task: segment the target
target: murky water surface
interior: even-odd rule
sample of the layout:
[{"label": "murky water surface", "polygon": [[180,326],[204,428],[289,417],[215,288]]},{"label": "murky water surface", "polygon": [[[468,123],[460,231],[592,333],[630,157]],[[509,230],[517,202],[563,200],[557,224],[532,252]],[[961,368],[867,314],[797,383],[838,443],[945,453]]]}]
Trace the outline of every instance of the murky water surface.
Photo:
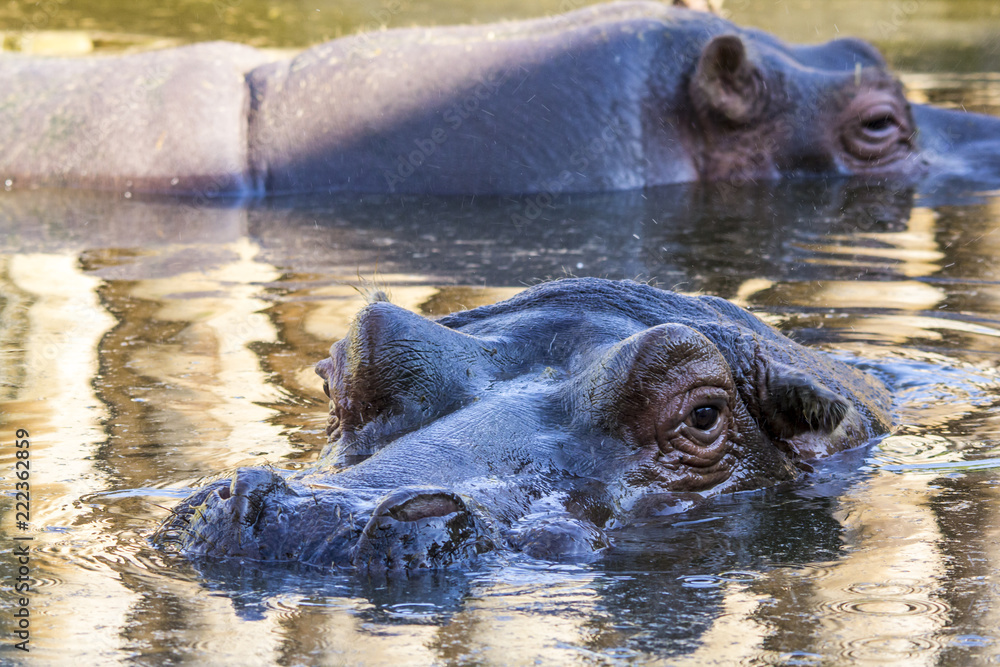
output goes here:
[{"label": "murky water surface", "polygon": [[[195,207],[189,203],[74,192],[0,192],[0,497],[1,662],[104,664],[485,664],[983,664],[1000,656],[1000,193],[958,191],[917,194],[891,185],[811,182],[751,187],[679,187],[620,194],[538,198],[293,198]],[[248,464],[297,469],[313,461],[324,440],[326,401],[312,366],[340,336],[363,301],[352,286],[376,275],[398,304],[430,316],[496,301],[540,280],[569,274],[656,280],[661,287],[720,295],[747,306],[802,341],[864,363],[897,386],[899,429],[880,443],[829,463],[797,484],[719,499],[672,522],[649,523],[614,534],[616,548],[592,564],[558,564],[521,560],[397,581],[335,573],[183,562],[153,551],[145,540],[170,506],[199,484]],[[905,78],[914,97],[1000,114],[1000,79],[971,66],[960,75],[921,70]],[[15,537],[31,537],[31,654],[15,651]],[[30,432],[30,526],[22,531],[15,522],[15,431]],[[899,20],[926,21],[916,10]]]}]

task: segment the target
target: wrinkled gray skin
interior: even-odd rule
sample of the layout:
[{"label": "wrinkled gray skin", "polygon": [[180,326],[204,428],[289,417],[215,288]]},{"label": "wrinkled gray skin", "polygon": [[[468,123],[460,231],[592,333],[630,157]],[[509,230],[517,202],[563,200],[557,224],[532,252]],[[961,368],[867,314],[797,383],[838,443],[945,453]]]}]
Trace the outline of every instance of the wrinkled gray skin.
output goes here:
[{"label": "wrinkled gray skin", "polygon": [[337,191],[436,193],[496,193],[618,190],[700,180],[758,180],[807,175],[866,175],[915,181],[955,177],[1000,178],[1000,119],[909,104],[875,48],[850,38],[816,46],[791,46],[757,30],[741,28],[711,14],[635,1],[597,6],[559,16],[489,25],[396,30],[344,38],[308,49],[293,59],[268,62],[273,56],[236,44],[210,43],[117,58],[43,59],[5,55],[0,58],[0,176],[17,187],[31,185],[74,186],[201,195]]},{"label": "wrinkled gray skin", "polygon": [[156,535],[156,542],[190,556],[289,561],[395,571],[462,565],[484,553],[520,551],[541,558],[587,557],[609,545],[607,531],[640,517],[676,513],[706,497],[793,480],[810,462],[862,444],[890,429],[889,397],[882,383],[820,353],[801,347],[745,311],[719,298],[683,296],[637,283],[584,278],[540,284],[507,301],[431,321],[383,301],[372,302],[357,315],[347,335],[316,368],[331,399],[328,446],[313,468],[285,476],[264,468],[241,468],[233,479],[207,485],[182,502]]}]

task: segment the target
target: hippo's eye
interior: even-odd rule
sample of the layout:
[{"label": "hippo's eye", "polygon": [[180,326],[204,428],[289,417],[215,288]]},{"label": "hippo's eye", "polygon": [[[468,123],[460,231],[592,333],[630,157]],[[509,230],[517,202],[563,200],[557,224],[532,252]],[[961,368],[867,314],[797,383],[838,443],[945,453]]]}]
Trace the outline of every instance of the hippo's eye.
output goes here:
[{"label": "hippo's eye", "polygon": [[864,128],[870,133],[874,135],[880,134],[892,131],[894,125],[898,125],[892,116],[878,116],[864,121]]},{"label": "hippo's eye", "polygon": [[718,422],[720,414],[719,407],[709,405],[698,407],[691,411],[686,421],[687,425],[702,431],[711,431]]},{"label": "hippo's eye", "polygon": [[911,133],[908,128],[905,112],[895,99],[881,92],[860,97],[852,104],[841,130],[842,145],[851,156],[866,163],[887,163],[901,156],[909,144]]},{"label": "hippo's eye", "polygon": [[859,118],[860,132],[863,137],[871,142],[877,142],[895,139],[901,128],[901,124],[897,119],[891,109],[881,109],[877,108]]},{"label": "hippo's eye", "polygon": [[723,440],[728,429],[730,412],[726,394],[714,388],[708,391],[703,387],[698,396],[692,396],[687,404],[689,408],[682,421],[676,433],[685,439],[702,447],[712,446]]}]

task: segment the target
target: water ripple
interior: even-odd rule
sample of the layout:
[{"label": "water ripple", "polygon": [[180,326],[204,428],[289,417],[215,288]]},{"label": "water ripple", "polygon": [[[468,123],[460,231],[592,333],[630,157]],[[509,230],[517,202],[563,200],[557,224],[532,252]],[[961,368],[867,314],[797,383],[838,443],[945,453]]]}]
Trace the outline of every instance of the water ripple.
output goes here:
[{"label": "water ripple", "polygon": [[1000,468],[1000,457],[989,457],[966,459],[967,451],[958,450],[950,440],[941,436],[928,434],[897,434],[883,439],[873,450],[869,459],[869,464],[863,469],[903,473],[910,472],[939,474]]},{"label": "water ripple", "polygon": [[733,570],[714,575],[708,574],[686,575],[679,578],[683,587],[690,588],[713,588],[720,587],[728,583],[746,583],[758,580],[763,576],[759,573],[747,571],[739,571]]},{"label": "water ripple", "polygon": [[844,589],[846,592],[869,598],[876,597],[900,597],[925,593],[929,587],[914,581],[904,580],[892,580],[883,582],[859,582],[852,584]]},{"label": "water ripple", "polygon": [[390,605],[384,608],[386,615],[391,618],[413,622],[422,623],[438,622],[446,611],[441,609],[436,605],[431,603],[413,602],[404,602]]},{"label": "water ripple", "polygon": [[325,595],[304,597],[300,595],[286,595],[264,598],[261,603],[262,607],[275,613],[277,618],[290,619],[295,618],[303,614],[303,608],[330,610],[338,609],[355,610],[361,607],[356,601],[348,598],[338,598]]},{"label": "water ripple", "polygon": [[940,644],[934,639],[918,636],[883,635],[849,641],[844,644],[841,654],[846,659],[884,664],[891,664],[912,659],[921,654],[935,651],[940,648]]},{"label": "water ripple", "polygon": [[862,614],[870,616],[940,616],[945,614],[949,608],[946,604],[937,601],[876,597],[844,600],[823,603],[819,608],[829,612],[849,614]]},{"label": "water ripple", "polygon": [[830,564],[817,564],[800,564],[793,567],[789,566],[783,566],[775,570],[775,574],[779,574],[784,578],[805,579],[811,581],[815,581],[829,577],[834,570],[834,566]]},{"label": "water ripple", "polygon": [[950,444],[948,440],[939,436],[928,434],[924,435],[906,434],[888,436],[879,443],[873,453],[874,458],[882,463],[903,464],[926,461],[933,458],[948,455],[950,450]]}]

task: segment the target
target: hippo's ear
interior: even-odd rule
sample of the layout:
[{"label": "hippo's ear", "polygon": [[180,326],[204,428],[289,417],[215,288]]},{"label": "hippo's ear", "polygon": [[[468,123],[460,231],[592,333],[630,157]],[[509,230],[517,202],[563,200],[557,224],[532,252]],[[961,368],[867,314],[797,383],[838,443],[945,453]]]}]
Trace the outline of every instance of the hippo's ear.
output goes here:
[{"label": "hippo's ear", "polygon": [[750,58],[742,40],[737,35],[721,35],[713,38],[704,48],[691,80],[690,93],[696,107],[713,112],[734,125],[744,125],[754,121],[764,108],[766,91],[760,70]]},{"label": "hippo's ear", "polygon": [[446,327],[387,302],[377,301],[367,306],[355,317],[347,336],[331,347],[331,357],[317,364],[317,373],[325,379],[324,387],[340,408],[344,428],[358,427],[387,411],[414,420],[427,420],[469,398],[477,371],[492,367],[498,350],[474,337]]},{"label": "hippo's ear", "polygon": [[851,405],[846,399],[826,387],[817,380],[784,364],[771,363],[764,372],[760,388],[761,414],[765,429],[771,436],[785,441],[803,433],[808,432],[827,435],[834,432],[850,411]]}]

